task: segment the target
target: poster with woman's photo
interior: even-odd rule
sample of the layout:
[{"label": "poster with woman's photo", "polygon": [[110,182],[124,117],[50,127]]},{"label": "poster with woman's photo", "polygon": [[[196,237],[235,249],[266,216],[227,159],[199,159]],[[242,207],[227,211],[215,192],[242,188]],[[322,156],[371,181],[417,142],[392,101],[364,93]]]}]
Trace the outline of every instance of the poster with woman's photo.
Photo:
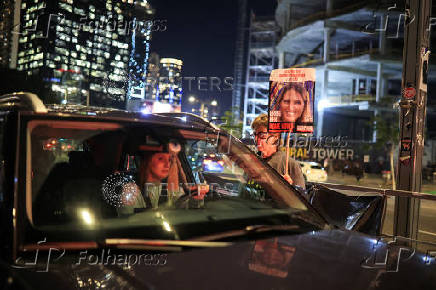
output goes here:
[{"label": "poster with woman's photo", "polygon": [[272,71],[270,77],[269,104],[268,117],[269,121],[268,128],[268,132],[275,132],[279,133],[283,132],[300,133],[313,133],[314,124],[313,123],[315,80],[315,69],[309,68],[296,68],[294,69],[277,69]]}]

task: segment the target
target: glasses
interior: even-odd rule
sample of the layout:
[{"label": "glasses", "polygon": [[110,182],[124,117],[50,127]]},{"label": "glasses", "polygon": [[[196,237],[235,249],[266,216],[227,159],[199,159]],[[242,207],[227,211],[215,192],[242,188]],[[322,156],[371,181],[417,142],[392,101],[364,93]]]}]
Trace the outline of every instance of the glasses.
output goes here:
[{"label": "glasses", "polygon": [[254,133],[253,135],[255,139],[267,139],[268,137],[268,132],[260,132],[258,133]]},{"label": "glasses", "polygon": [[266,142],[267,144],[276,145],[278,144],[279,138],[275,138],[277,137],[273,135],[271,135],[267,132],[259,132],[257,133],[253,133],[252,136],[253,136],[256,143],[258,143],[258,140],[266,140]]}]

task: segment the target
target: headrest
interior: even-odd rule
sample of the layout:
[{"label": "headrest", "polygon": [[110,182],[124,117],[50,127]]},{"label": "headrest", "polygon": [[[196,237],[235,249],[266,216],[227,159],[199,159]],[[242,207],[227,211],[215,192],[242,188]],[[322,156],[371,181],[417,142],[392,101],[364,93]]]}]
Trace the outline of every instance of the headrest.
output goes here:
[{"label": "headrest", "polygon": [[77,167],[87,167],[93,163],[93,157],[90,151],[70,151],[68,154],[69,158],[69,162],[72,166]]}]

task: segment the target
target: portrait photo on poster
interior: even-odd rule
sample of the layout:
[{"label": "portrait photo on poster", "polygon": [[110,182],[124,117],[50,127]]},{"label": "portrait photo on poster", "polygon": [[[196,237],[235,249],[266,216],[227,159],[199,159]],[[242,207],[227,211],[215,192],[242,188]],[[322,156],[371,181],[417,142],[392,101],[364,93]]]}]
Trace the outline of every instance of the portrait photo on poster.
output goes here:
[{"label": "portrait photo on poster", "polygon": [[268,131],[276,133],[286,132],[297,133],[313,133],[314,126],[313,122],[315,83],[315,69],[309,68],[301,68],[297,69],[277,69],[272,71],[270,77],[269,101],[268,110]]}]

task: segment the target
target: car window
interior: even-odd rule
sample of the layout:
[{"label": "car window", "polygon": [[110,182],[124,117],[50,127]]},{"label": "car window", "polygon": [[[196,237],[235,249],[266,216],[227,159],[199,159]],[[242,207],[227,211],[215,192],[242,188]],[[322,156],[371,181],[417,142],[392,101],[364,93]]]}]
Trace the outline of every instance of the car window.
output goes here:
[{"label": "car window", "polygon": [[[27,205],[27,213],[35,228],[55,230],[61,225],[68,229],[84,228],[99,230],[128,229],[135,226],[162,227],[162,219],[156,219],[157,212],[166,216],[171,227],[209,222],[212,215],[217,224],[238,220],[242,220],[250,224],[253,220],[260,219],[267,223],[273,222],[275,216],[288,216],[292,213],[307,209],[301,197],[275,172],[266,165],[244,145],[229,135],[174,128],[111,123],[47,121],[31,121],[28,126],[30,135],[28,154],[31,162],[27,172],[30,181],[27,186],[29,200],[33,201]],[[159,234],[149,238],[163,238]]]}]

